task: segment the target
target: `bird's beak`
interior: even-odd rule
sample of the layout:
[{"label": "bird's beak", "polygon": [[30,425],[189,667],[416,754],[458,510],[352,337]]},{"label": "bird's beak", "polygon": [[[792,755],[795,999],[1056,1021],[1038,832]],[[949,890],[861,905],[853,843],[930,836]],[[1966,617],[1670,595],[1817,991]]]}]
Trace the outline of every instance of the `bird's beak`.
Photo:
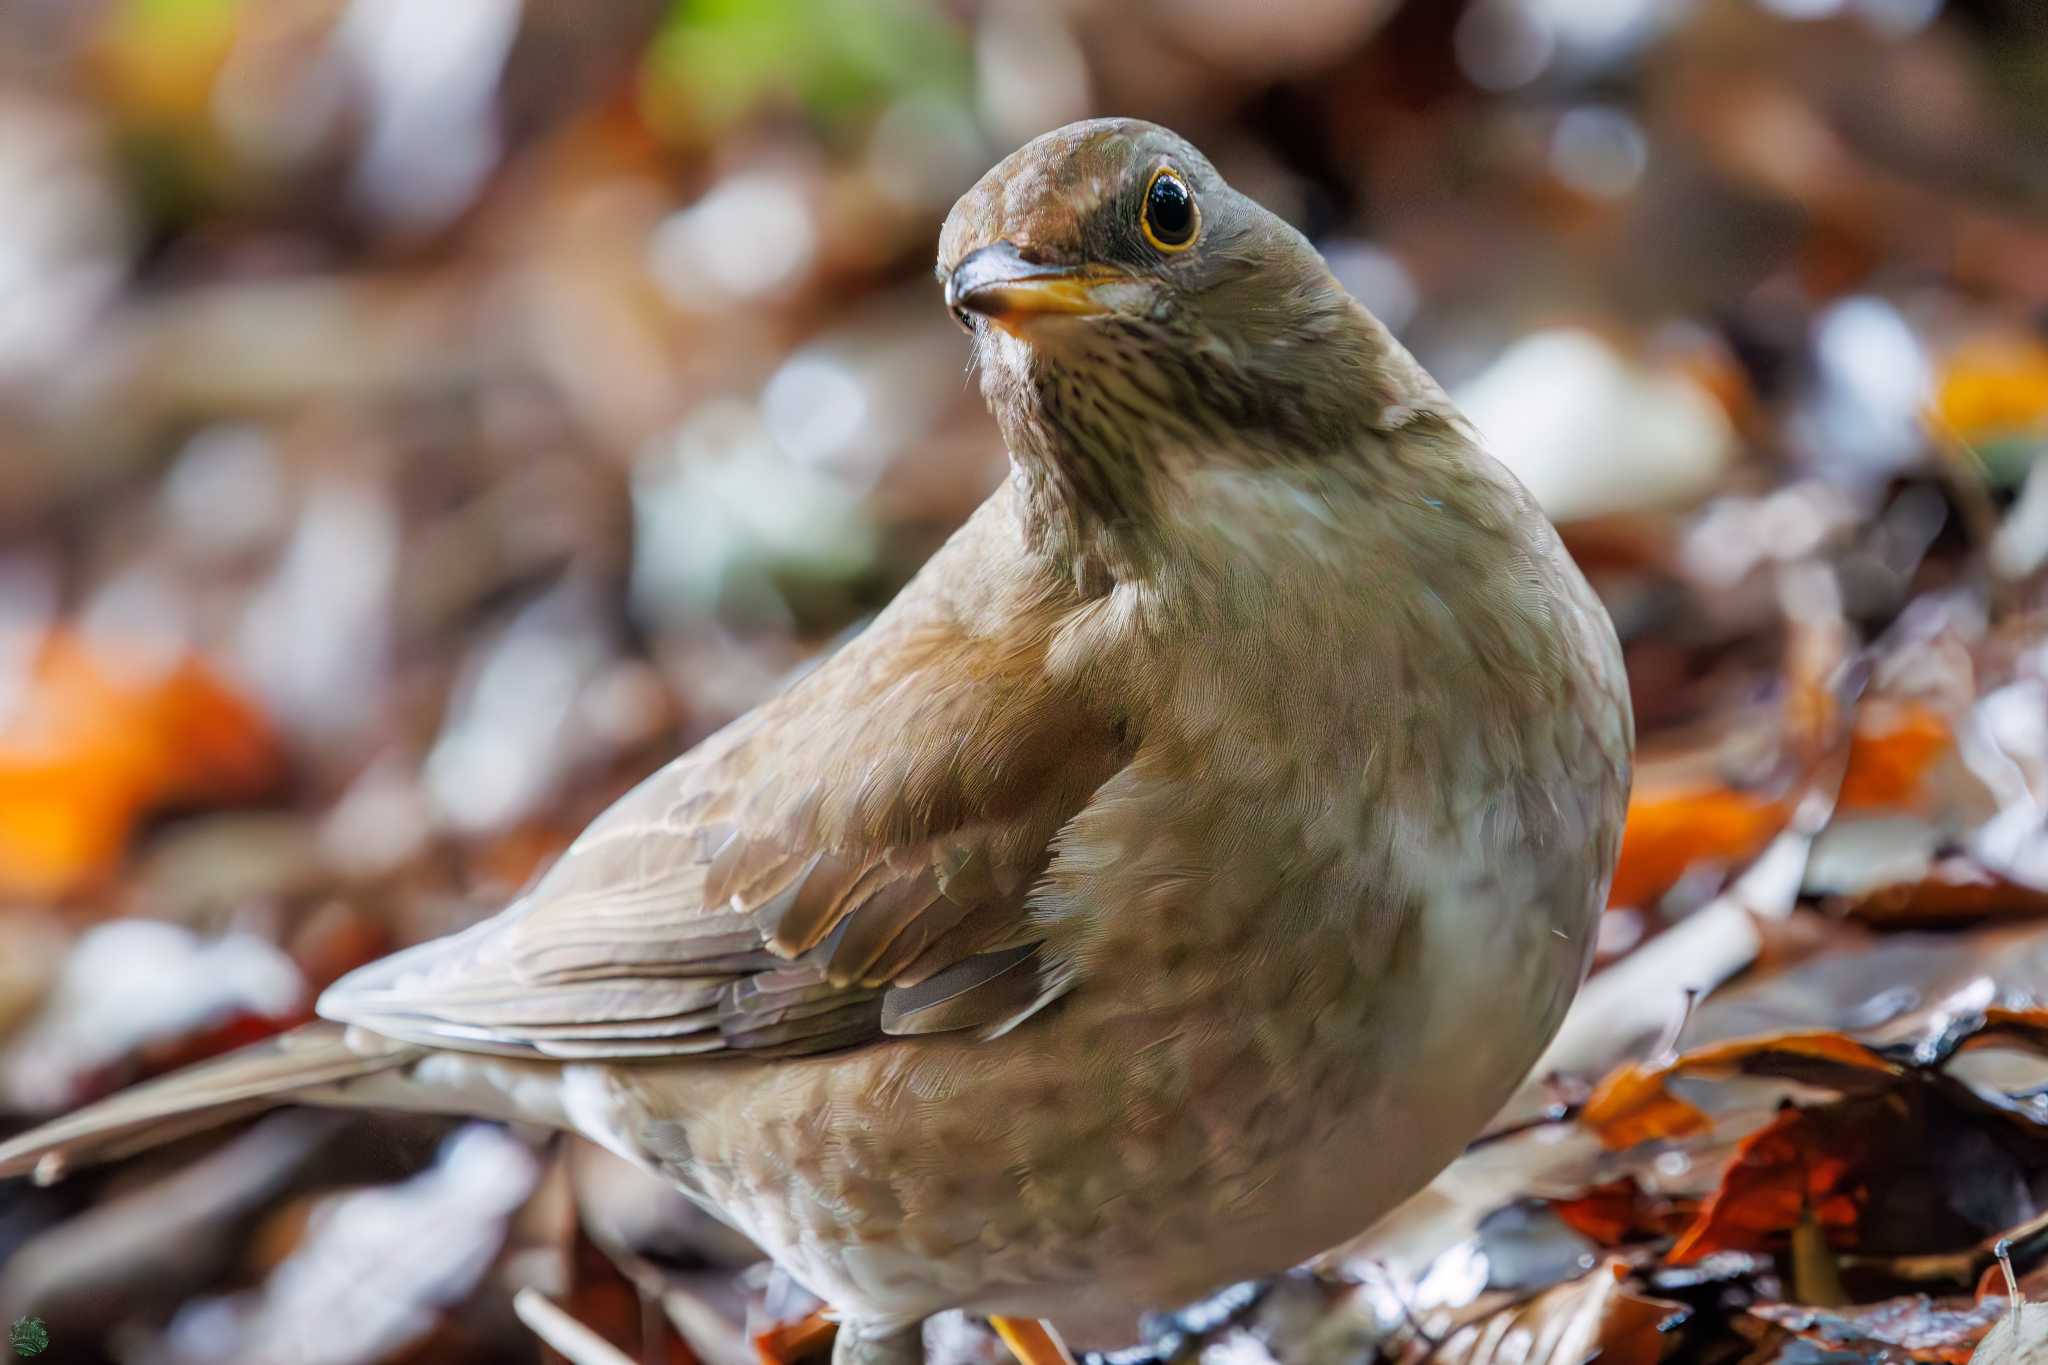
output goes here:
[{"label": "bird's beak", "polygon": [[970,253],[951,273],[946,286],[947,307],[981,313],[1013,333],[1033,318],[1047,315],[1092,316],[1114,311],[1098,291],[1105,285],[1128,280],[1122,272],[1104,268],[1039,265],[1026,261],[1011,243],[998,242]]}]

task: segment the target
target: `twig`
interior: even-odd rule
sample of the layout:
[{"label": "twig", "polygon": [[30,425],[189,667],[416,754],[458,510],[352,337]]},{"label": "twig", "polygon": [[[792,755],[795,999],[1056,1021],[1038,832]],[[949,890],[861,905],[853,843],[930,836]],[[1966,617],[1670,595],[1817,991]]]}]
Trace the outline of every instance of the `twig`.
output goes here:
[{"label": "twig", "polygon": [[1651,1055],[1653,1065],[1668,1065],[1679,1057],[1678,1043],[1693,1015],[1703,992],[1699,986],[1689,985],[1682,988],[1682,996],[1674,1015]]},{"label": "twig", "polygon": [[1995,1253],[2008,1287],[2010,1316],[2015,1334],[2020,1331],[2022,1297],[2019,1283],[2012,1264],[2010,1240],[2002,1237],[1995,1246]]},{"label": "twig", "polygon": [[518,1317],[549,1346],[575,1365],[635,1365],[632,1360],[593,1330],[573,1317],[537,1290],[529,1286],[521,1289],[514,1295],[513,1308]]},{"label": "twig", "polygon": [[1872,1271],[1891,1278],[1917,1283],[1945,1283],[1965,1286],[1974,1283],[1989,1264],[1998,1259],[2001,1247],[2007,1257],[2032,1262],[2048,1251],[2048,1213],[2042,1213],[2012,1229],[1992,1243],[1982,1242],[1960,1251],[1889,1257],[1843,1257],[1843,1264],[1859,1270]]}]

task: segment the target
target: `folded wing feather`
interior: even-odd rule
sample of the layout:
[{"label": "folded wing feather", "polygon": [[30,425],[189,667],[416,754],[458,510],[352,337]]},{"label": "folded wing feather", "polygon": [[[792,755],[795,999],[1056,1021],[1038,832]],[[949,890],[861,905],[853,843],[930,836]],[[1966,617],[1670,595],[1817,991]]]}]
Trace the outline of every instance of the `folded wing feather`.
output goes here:
[{"label": "folded wing feather", "polygon": [[[417,946],[342,979],[321,998],[321,1014],[409,1042],[530,1055],[619,1059],[733,1051],[807,1052],[850,1046],[891,1033],[1006,1028],[1042,1005],[1057,980],[1035,947],[1026,903],[1056,833],[1124,762],[1123,735],[1052,685],[1032,647],[948,637],[909,603],[779,697],[653,776],[600,817],[537,885],[499,915],[453,937]],[[911,660],[891,678],[877,677],[894,660]],[[792,795],[792,774],[809,781]]]}]

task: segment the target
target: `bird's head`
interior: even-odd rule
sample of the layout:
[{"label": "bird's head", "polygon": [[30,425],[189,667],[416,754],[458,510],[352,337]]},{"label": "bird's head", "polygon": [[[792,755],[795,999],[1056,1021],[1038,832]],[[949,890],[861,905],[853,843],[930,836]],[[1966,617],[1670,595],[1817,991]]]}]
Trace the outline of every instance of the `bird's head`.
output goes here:
[{"label": "bird's head", "polygon": [[1387,408],[1440,395],[1381,326],[1346,294],[1307,239],[1277,216],[1230,187],[1197,149],[1169,130],[1136,120],[1102,119],[1068,125],[1028,143],[994,167],[954,205],[941,234],[938,271],[948,307],[972,336],[983,387],[1017,462],[1074,515],[1109,521],[1137,519],[1162,481],[1190,468],[1323,458],[1354,450]]}]

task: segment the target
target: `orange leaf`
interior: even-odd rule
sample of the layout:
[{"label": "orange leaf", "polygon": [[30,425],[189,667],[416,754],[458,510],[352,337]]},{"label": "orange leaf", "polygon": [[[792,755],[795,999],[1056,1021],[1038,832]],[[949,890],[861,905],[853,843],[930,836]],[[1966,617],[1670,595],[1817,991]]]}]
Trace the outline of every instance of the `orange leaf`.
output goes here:
[{"label": "orange leaf", "polygon": [[1933,405],[1939,420],[1965,440],[2026,431],[2048,425],[2048,346],[2030,342],[1985,343],[1959,350],[1944,367]]},{"label": "orange leaf", "polygon": [[1757,855],[1784,826],[1788,811],[1783,802],[1727,789],[1693,789],[1639,792],[1630,805],[1609,905],[1647,907],[1672,887],[1695,862],[1741,863]]},{"label": "orange leaf", "polygon": [[1669,1092],[1665,1085],[1673,1076],[1723,1073],[1778,1074],[1811,1084],[1840,1086],[1859,1076],[1891,1077],[1898,1069],[1875,1052],[1838,1031],[1816,1031],[1767,1034],[1703,1045],[1656,1065],[1637,1062],[1623,1063],[1602,1080],[1582,1108],[1580,1118],[1610,1150],[1620,1150],[1644,1141],[1681,1137],[1705,1130],[1710,1122],[1700,1109]]},{"label": "orange leaf", "polygon": [[1706,1115],[1695,1106],[1669,1093],[1664,1086],[1672,1071],[1667,1067],[1651,1067],[1638,1063],[1624,1063],[1604,1078],[1582,1108],[1580,1118],[1610,1150],[1621,1150],[1647,1141],[1680,1137],[1705,1130],[1710,1125]]},{"label": "orange leaf", "polygon": [[1833,1031],[1815,1031],[1763,1034],[1704,1045],[1683,1053],[1669,1065],[1671,1071],[1692,1074],[1732,1068],[1756,1072],[1785,1070],[1784,1066],[1772,1065],[1781,1059],[1796,1058],[1889,1075],[1896,1074],[1897,1068],[1876,1052],[1844,1034]]},{"label": "orange leaf", "polygon": [[1863,1193],[1852,1185],[1856,1153],[1829,1149],[1845,1137],[1839,1128],[1823,1130],[1808,1111],[1787,1105],[1769,1125],[1743,1140],[1736,1160],[1666,1257],[1670,1265],[1687,1265],[1720,1251],[1774,1251],[1809,1214],[1824,1228],[1853,1238]]},{"label": "orange leaf", "polygon": [[837,1335],[837,1323],[820,1308],[801,1319],[780,1323],[755,1335],[753,1340],[758,1360],[764,1365],[794,1365],[798,1362],[821,1358],[828,1353]]},{"label": "orange leaf", "polygon": [[273,787],[283,767],[276,740],[257,711],[198,661],[187,658],[170,665],[146,664],[60,631],[42,640],[19,690],[0,714],[0,893],[45,899],[78,891],[115,866],[138,820],[162,806],[247,799]]},{"label": "orange leaf", "polygon": [[1916,809],[1923,798],[1925,778],[1936,762],[1951,749],[1954,740],[1947,722],[1931,708],[1914,703],[1871,702],[1861,708],[1837,802],[1837,811]]},{"label": "orange leaf", "polygon": [[1607,1247],[1661,1236],[1678,1229],[1671,1226],[1675,1217],[1680,1228],[1690,1221],[1697,1209],[1691,1201],[1654,1196],[1643,1190],[1633,1176],[1628,1175],[1591,1187],[1575,1198],[1549,1200],[1552,1211],[1568,1226],[1595,1243]]}]

